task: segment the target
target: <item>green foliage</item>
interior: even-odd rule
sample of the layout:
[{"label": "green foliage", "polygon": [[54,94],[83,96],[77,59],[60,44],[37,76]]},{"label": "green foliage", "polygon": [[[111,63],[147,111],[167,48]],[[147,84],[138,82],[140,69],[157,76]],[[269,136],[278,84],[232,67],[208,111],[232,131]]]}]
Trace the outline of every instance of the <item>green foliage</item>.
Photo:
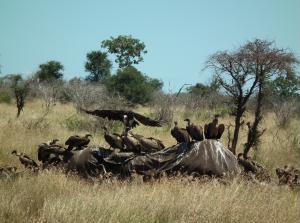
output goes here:
[{"label": "green foliage", "polygon": [[211,87],[211,86],[200,83],[196,83],[196,85],[189,87],[188,87],[187,91],[192,94],[197,95],[202,97],[207,95],[211,93],[213,91],[215,90]]},{"label": "green foliage", "polygon": [[60,62],[56,61],[50,61],[46,63],[39,65],[39,69],[36,74],[36,77],[41,81],[48,81],[61,79],[63,78],[63,74],[62,72],[64,69],[63,65]]},{"label": "green foliage", "polygon": [[0,91],[0,103],[3,103],[10,104],[12,99],[10,94],[8,93],[10,92],[4,91]]},{"label": "green foliage", "polygon": [[99,51],[92,51],[87,54],[87,61],[85,64],[85,69],[90,73],[86,78],[86,80],[93,82],[98,82],[103,80],[110,76],[110,72],[112,65],[111,61],[107,58],[107,53]]},{"label": "green foliage", "polygon": [[137,103],[142,104],[149,102],[151,99],[152,94],[155,90],[159,90],[163,84],[159,80],[150,78],[144,75],[134,67],[126,67],[128,68],[118,69],[117,74],[112,76],[106,80],[105,84],[108,90],[115,93],[115,94],[119,94],[125,97],[129,101],[135,104]]},{"label": "green foliage", "polygon": [[300,84],[300,80],[298,76],[294,76],[290,77],[286,76],[280,76],[275,79],[271,81],[269,81],[268,86],[268,87],[272,94],[273,95],[283,99],[292,98],[298,96],[299,96]]},{"label": "green foliage", "polygon": [[143,54],[148,53],[145,49],[145,44],[139,40],[137,39],[131,37],[133,36],[119,35],[118,37],[114,38],[112,37],[108,40],[106,40],[102,41],[102,47],[107,49],[109,53],[114,54],[115,54],[116,58],[115,62],[118,63],[120,68],[132,66],[134,64],[138,64],[138,63],[143,61],[142,53]]}]

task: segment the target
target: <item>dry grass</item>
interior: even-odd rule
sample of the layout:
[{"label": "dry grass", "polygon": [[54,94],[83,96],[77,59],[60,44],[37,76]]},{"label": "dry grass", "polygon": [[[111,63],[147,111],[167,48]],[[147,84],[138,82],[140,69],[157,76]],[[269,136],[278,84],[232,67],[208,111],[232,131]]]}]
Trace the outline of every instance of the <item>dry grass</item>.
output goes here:
[{"label": "dry grass", "polygon": [[[275,184],[264,185],[250,184],[236,179],[229,185],[224,185],[215,180],[206,183],[194,181],[190,182],[185,179],[162,180],[154,183],[141,183],[139,179],[132,182],[121,182],[115,181],[93,184],[73,176],[66,176],[61,173],[52,171],[44,172],[37,176],[26,175],[14,181],[0,181],[0,222],[273,222],[299,222],[300,204],[299,192],[292,190],[287,187],[280,187]],[[59,138],[62,142],[71,134],[85,134],[86,130],[74,132],[67,128],[66,120],[71,117],[89,122],[92,118],[77,113],[71,105],[57,105],[49,115],[37,126],[33,125],[40,118],[43,111],[41,102],[35,101],[27,104],[19,120],[15,119],[16,111],[13,105],[0,104],[0,165],[7,164],[15,165],[22,169],[16,158],[10,155],[12,148],[23,151],[36,159],[36,149],[38,144],[53,138]],[[267,131],[263,137],[261,146],[255,155],[273,174],[275,168],[289,163],[299,167],[300,139],[299,121],[295,120],[287,129],[277,129],[275,125],[274,114],[268,114],[264,121]],[[167,145],[172,145],[175,141],[170,136],[168,128],[153,129],[139,126],[136,131],[143,134],[160,138]],[[188,116],[202,125],[215,111],[204,111],[194,113],[178,108],[178,112],[175,118],[181,120]],[[92,144],[104,144],[101,131],[98,131],[93,139]],[[244,142],[246,135],[246,127],[241,135],[240,143]],[[226,123],[233,122],[230,117],[223,117],[222,122]],[[138,112],[149,113],[149,108],[138,108]],[[225,136],[222,142],[226,142]],[[183,121],[178,124],[184,125]]]}]

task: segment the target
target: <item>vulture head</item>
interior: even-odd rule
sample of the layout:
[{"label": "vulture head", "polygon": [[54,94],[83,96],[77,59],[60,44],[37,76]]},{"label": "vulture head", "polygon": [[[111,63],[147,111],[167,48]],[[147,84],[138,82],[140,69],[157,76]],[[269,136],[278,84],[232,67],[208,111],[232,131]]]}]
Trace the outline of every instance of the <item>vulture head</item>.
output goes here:
[{"label": "vulture head", "polygon": [[16,156],[17,152],[16,149],[15,151],[14,149],[11,153],[11,154],[15,154]]},{"label": "vulture head", "polygon": [[92,135],[90,134],[86,134],[85,137],[86,138],[92,137]]},{"label": "vulture head", "polygon": [[179,122],[175,121],[174,122],[175,127],[177,127],[178,123]]},{"label": "vulture head", "polygon": [[214,117],[213,122],[214,125],[218,125],[218,121],[219,115],[217,113]]},{"label": "vulture head", "polygon": [[184,119],[184,121],[186,121],[189,126],[190,124],[190,119],[186,118],[188,119]]},{"label": "vulture head", "polygon": [[104,131],[105,132],[109,131],[108,130],[106,126],[103,126],[102,128]]}]

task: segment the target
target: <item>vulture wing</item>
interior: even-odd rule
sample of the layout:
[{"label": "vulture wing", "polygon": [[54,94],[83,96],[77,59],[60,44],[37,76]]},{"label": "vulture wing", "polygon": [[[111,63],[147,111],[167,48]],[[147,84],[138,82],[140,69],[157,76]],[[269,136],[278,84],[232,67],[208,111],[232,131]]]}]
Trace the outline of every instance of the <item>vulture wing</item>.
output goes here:
[{"label": "vulture wing", "polygon": [[108,118],[110,120],[116,120],[123,121],[123,117],[126,113],[126,111],[120,110],[94,110],[92,111],[81,109],[88,114],[104,118]]},{"label": "vulture wing", "polygon": [[220,124],[218,127],[218,130],[217,139],[220,139],[225,129],[225,128],[224,124]]},{"label": "vulture wing", "polygon": [[129,120],[130,120],[130,126],[134,128],[135,127],[140,124],[139,123],[139,122],[145,125],[150,126],[161,127],[162,125],[162,123],[160,121],[154,120],[150,118],[137,113],[131,111],[119,110],[96,110],[92,111],[81,109],[88,114],[89,114],[104,118],[108,118],[110,120],[114,120],[123,121],[123,116],[126,115],[127,115]]},{"label": "vulture wing", "polygon": [[76,142],[77,142],[79,138],[80,139],[81,139],[80,136],[76,135],[72,136],[70,136],[65,143],[65,145],[75,144],[73,143]]},{"label": "vulture wing", "polygon": [[156,127],[160,127],[162,126],[162,122],[150,118],[134,112],[130,112],[132,113],[134,118],[138,121],[144,125]]}]

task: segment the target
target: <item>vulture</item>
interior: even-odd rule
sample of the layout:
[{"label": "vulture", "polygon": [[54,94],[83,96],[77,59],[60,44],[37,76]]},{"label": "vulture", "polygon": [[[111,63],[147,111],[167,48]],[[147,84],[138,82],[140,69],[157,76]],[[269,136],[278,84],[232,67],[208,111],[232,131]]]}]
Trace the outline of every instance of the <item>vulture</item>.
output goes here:
[{"label": "vulture", "polygon": [[142,115],[131,111],[121,110],[96,110],[92,111],[81,109],[88,114],[89,114],[104,118],[108,118],[110,120],[115,120],[122,121],[125,125],[125,127],[133,128],[140,124],[142,124],[148,126],[157,127],[161,127],[163,123],[160,121],[151,119],[151,118]]},{"label": "vulture", "polygon": [[56,141],[57,142],[60,140],[58,139],[54,139],[49,141],[45,144],[52,145],[56,145]]},{"label": "vulture", "polygon": [[38,146],[38,160],[42,162],[43,163],[49,162],[49,160],[53,158],[53,154],[56,158],[59,158],[59,155],[66,155],[64,154],[68,151],[66,149],[59,145],[47,142],[48,143],[43,143]]},{"label": "vulture", "polygon": [[171,131],[171,135],[176,139],[177,143],[188,142],[190,142],[189,134],[186,129],[182,128],[180,128],[176,125],[178,125],[177,121],[174,122],[175,126],[174,127]]},{"label": "vulture", "polygon": [[222,124],[218,125],[218,115],[215,115],[215,117],[211,123],[207,124],[205,124],[204,129],[204,134],[206,139],[220,139],[225,129],[225,128],[224,124]]},{"label": "vulture", "polygon": [[15,150],[13,150],[12,153],[13,154],[19,157],[19,160],[25,167],[26,168],[38,167],[37,163],[27,155],[23,153],[19,153]]},{"label": "vulture", "polygon": [[130,128],[128,127],[126,127],[124,132],[122,136],[122,139],[124,143],[125,147],[126,150],[129,151],[136,152],[140,153],[141,151],[141,146],[139,141],[136,137],[136,135],[134,135],[131,133],[129,133]]},{"label": "vulture", "polygon": [[127,132],[129,131],[129,127],[127,127],[123,135],[123,140],[126,147],[126,150],[140,153],[143,152],[145,153],[150,152],[156,152],[156,151],[164,149],[165,147],[161,141],[152,137],[150,137],[148,138],[138,134],[134,134],[131,132]]},{"label": "vulture", "polygon": [[146,138],[144,137],[140,139],[140,143],[143,151],[155,152],[161,150],[165,148],[165,147],[161,140],[157,139],[156,139],[152,137]]},{"label": "vulture", "polygon": [[243,166],[245,172],[249,172],[256,173],[264,169],[264,167],[260,164],[254,160],[250,157],[248,157],[244,158],[244,154],[243,153],[239,153],[237,157],[238,163],[242,166]]},{"label": "vulture", "polygon": [[122,138],[122,136],[116,133],[109,133],[107,127],[103,127],[104,131],[104,138],[106,142],[110,145],[110,148],[118,149],[123,150],[124,148],[124,144]]},{"label": "vulture", "polygon": [[91,134],[87,134],[83,137],[81,137],[77,135],[71,136],[69,137],[65,143],[65,145],[68,145],[68,150],[70,150],[75,147],[76,149],[74,150],[81,150],[83,146],[84,147],[88,145],[90,141],[89,137],[93,137],[92,136]]},{"label": "vulture", "polygon": [[204,137],[203,136],[203,128],[201,126],[197,126],[190,122],[190,119],[185,119],[184,121],[188,122],[187,123],[186,129],[189,134],[193,140],[198,141],[203,141]]}]

